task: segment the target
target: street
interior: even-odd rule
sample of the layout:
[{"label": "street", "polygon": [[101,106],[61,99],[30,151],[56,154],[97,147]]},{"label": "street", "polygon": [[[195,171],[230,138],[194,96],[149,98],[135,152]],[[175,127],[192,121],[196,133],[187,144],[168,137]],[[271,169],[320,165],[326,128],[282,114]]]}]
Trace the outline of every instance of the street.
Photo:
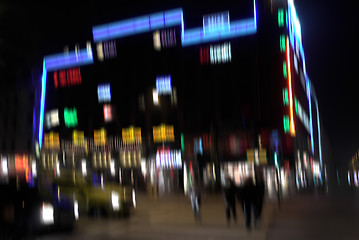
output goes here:
[{"label": "street", "polygon": [[275,201],[267,200],[264,207],[263,218],[258,227],[248,231],[244,228],[243,213],[237,204],[237,212],[238,218],[237,223],[226,224],[223,199],[221,195],[206,196],[202,204],[201,223],[195,222],[189,200],[183,196],[169,196],[163,197],[156,201],[150,199],[144,195],[138,197],[138,206],[130,219],[95,219],[83,218],[78,221],[75,230],[70,233],[64,233],[39,237],[38,239],[153,239],[274,239],[357,239],[358,233],[356,227],[359,208],[357,204],[358,196],[345,194],[328,196],[322,195],[299,195],[286,200],[282,204],[280,209]]},{"label": "street", "polygon": [[275,201],[266,201],[263,212],[263,218],[259,226],[249,231],[245,230],[242,211],[237,204],[238,222],[227,225],[225,217],[223,200],[221,195],[208,196],[204,199],[202,207],[202,216],[200,224],[195,222],[189,200],[183,196],[169,196],[163,197],[156,201],[150,199],[144,195],[138,197],[138,206],[130,219],[93,219],[83,218],[78,221],[75,230],[71,233],[43,236],[38,239],[174,239],[292,239],[357,239],[357,232],[356,227],[359,208],[356,204],[358,197],[351,195],[332,196],[316,195],[312,194],[296,196],[283,202],[280,209]]}]

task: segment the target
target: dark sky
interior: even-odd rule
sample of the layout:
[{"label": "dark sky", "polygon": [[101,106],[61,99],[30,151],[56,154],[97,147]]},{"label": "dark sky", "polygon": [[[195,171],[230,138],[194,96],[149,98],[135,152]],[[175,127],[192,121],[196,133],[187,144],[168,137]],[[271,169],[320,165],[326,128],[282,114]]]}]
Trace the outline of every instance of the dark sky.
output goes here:
[{"label": "dark sky", "polygon": [[[359,19],[356,8],[344,1],[324,0],[297,0],[295,3],[302,28],[302,37],[306,58],[307,72],[315,87],[319,103],[319,108],[324,129],[330,138],[337,162],[346,166],[351,157],[359,147],[359,108],[357,75],[358,67],[358,40]],[[20,61],[30,66],[39,61],[41,66],[41,58],[43,54],[55,53],[63,50],[64,42],[73,45],[78,40],[82,45],[87,40],[91,40],[91,26],[103,22],[117,20],[109,14],[102,14],[106,11],[115,11],[117,6],[126,14],[125,4],[132,1],[125,0],[119,5],[110,4],[109,1],[88,1],[86,6],[82,4],[69,1],[48,2],[36,3],[36,7],[30,3],[23,4],[5,3],[0,4],[0,64],[2,83],[9,74],[4,74],[4,69],[10,69]],[[147,4],[138,4],[139,15],[154,11],[146,0]],[[95,16],[91,11],[85,12],[81,10],[88,8],[95,9],[99,12]],[[82,18],[89,19],[87,23],[82,22]],[[34,57],[30,57],[23,53],[29,53]],[[168,1],[162,1],[165,6]],[[202,5],[196,3],[197,8]]]},{"label": "dark sky", "polygon": [[359,86],[357,78],[358,64],[358,40],[359,18],[355,8],[352,5],[342,1],[324,0],[311,1],[310,0],[295,1],[297,12],[301,22],[304,48],[306,57],[307,71],[315,87],[319,103],[319,109],[325,130],[329,136],[332,143],[336,161],[345,166],[359,147],[359,101],[358,94]]}]

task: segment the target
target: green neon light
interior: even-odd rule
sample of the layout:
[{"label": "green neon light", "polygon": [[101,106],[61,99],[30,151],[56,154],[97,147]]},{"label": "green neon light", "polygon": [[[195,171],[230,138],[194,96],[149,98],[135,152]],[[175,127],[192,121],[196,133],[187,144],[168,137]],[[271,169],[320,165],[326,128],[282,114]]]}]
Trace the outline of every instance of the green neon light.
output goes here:
[{"label": "green neon light", "polygon": [[283,118],[284,133],[289,133],[290,131],[290,125],[289,116],[285,115]]},{"label": "green neon light", "polygon": [[182,132],[181,134],[181,149],[183,153],[185,149],[184,140],[184,136]]},{"label": "green neon light", "polygon": [[285,35],[281,35],[280,38],[280,50],[281,52],[285,52],[286,48],[285,43]]},{"label": "green neon light", "polygon": [[279,27],[283,27],[284,25],[284,13],[283,9],[279,9],[278,12],[278,25]]},{"label": "green neon light", "polygon": [[298,115],[298,106],[297,99],[298,98],[294,97],[294,101],[295,107],[296,115]]},{"label": "green neon light", "polygon": [[283,92],[283,102],[284,106],[288,106],[289,104],[288,89],[286,88],[284,88],[282,92]]},{"label": "green neon light", "polygon": [[64,116],[65,126],[68,127],[76,127],[78,125],[77,116],[77,112],[76,108],[71,109],[67,108],[65,108],[64,111]]},{"label": "green neon light", "polygon": [[285,60],[283,63],[283,75],[286,80],[287,77],[287,66]]}]

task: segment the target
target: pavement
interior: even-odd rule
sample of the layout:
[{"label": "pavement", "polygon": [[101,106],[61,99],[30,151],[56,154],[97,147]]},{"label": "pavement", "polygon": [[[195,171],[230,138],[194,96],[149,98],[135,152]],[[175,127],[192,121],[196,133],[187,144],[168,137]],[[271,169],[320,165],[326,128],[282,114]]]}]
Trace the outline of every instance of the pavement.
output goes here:
[{"label": "pavement", "polygon": [[301,239],[359,239],[357,230],[358,223],[357,218],[359,213],[358,196],[354,195],[329,195],[309,194],[297,195],[285,200],[279,209],[277,201],[267,199],[264,205],[262,219],[258,227],[248,231],[245,227],[243,213],[237,204],[237,222],[228,225],[225,216],[224,203],[222,195],[208,195],[204,197],[201,209],[201,222],[195,222],[189,198],[182,195],[161,196],[156,201],[145,195],[137,194],[137,206],[129,219],[98,219],[80,218],[73,232],[65,234],[44,236],[38,239],[136,239],[161,240],[194,239],[198,240],[205,239],[211,240],[220,239],[288,239],[292,240]]}]

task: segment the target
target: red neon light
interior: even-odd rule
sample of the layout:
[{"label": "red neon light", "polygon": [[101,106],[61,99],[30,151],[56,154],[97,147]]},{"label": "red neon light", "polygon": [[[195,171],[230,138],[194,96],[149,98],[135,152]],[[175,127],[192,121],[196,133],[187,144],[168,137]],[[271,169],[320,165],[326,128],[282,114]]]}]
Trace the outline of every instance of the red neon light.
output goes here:
[{"label": "red neon light", "polygon": [[287,36],[286,43],[287,62],[287,75],[288,79],[289,97],[289,102],[290,120],[290,132],[292,136],[295,136],[295,127],[294,123],[293,104],[293,97],[291,76],[291,72],[290,55],[289,39]]},{"label": "red neon light", "polygon": [[201,47],[200,50],[200,61],[201,65],[208,64],[209,64],[209,46],[205,47]]},{"label": "red neon light", "polygon": [[75,68],[71,69],[65,70],[60,70],[58,74],[56,70],[54,73],[54,84],[55,88],[58,88],[58,86],[63,87],[79,85],[82,83],[80,68]]},{"label": "red neon light", "polygon": [[55,88],[58,88],[58,82],[57,71],[55,71],[53,75],[54,79],[54,84]]}]

